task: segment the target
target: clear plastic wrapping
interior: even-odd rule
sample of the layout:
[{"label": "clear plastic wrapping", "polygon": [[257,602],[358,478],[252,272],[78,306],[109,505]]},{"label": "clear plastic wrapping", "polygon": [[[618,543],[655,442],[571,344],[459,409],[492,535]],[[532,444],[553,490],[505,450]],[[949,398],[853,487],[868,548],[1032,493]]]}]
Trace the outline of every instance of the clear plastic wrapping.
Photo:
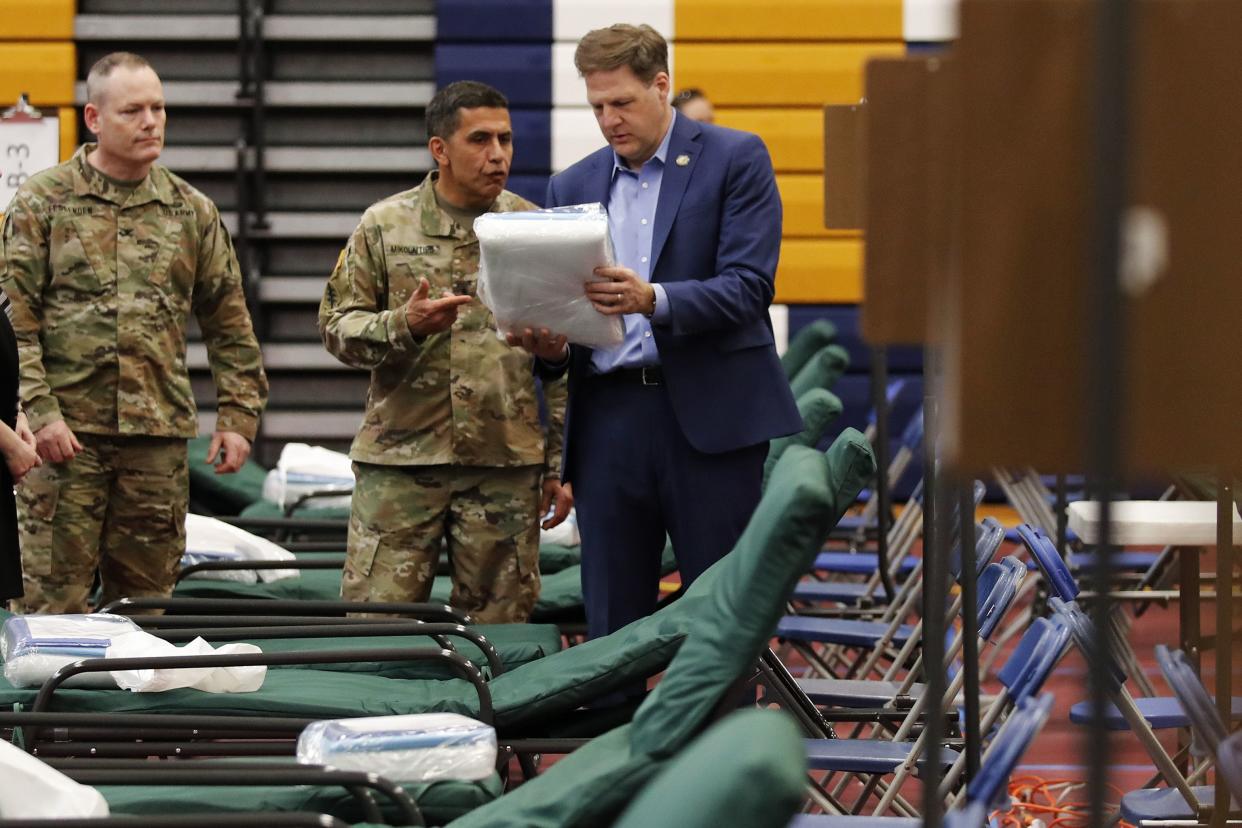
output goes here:
[{"label": "clear plastic wrapping", "polygon": [[[182,568],[201,562],[224,561],[262,561],[295,560],[296,556],[278,545],[222,521],[201,515],[186,514],[186,550],[181,559]],[[247,583],[266,582],[299,577],[300,573],[295,569],[281,569],[249,570],[230,570],[197,572],[187,577],[235,581]]]},{"label": "clear plastic wrapping", "polygon": [[348,507],[355,480],[348,455],[321,447],[300,443],[289,443],[284,446],[276,468],[270,471],[265,479],[262,494],[264,499],[278,504],[284,508],[296,502],[301,496],[313,492],[337,490],[343,492],[340,497],[315,498],[307,503],[307,508]]},{"label": "clear plastic wrapping", "polygon": [[[4,678],[15,687],[38,687],[63,666],[83,659],[104,658],[109,645],[115,638],[140,630],[130,619],[103,613],[86,615],[21,615],[8,618],[0,631],[0,656],[4,662]],[[116,687],[115,681],[108,672],[82,674],[69,679],[64,687]]]},{"label": "clear plastic wrapping", "polygon": [[528,328],[545,328],[568,337],[569,341],[593,347],[613,347],[623,342],[624,329],[621,317],[600,314],[586,297],[583,284],[593,279],[593,268],[615,263],[606,211],[599,203],[513,213],[487,213],[475,220],[474,229],[480,243],[479,299],[492,311],[501,333]]},{"label": "clear plastic wrapping", "polygon": [[300,735],[297,747],[297,761],[306,764],[328,765],[341,770],[373,772],[397,782],[429,782],[439,780],[483,780],[494,772],[497,759],[497,740],[494,728],[467,717],[451,713],[432,713],[321,721],[310,724]]}]

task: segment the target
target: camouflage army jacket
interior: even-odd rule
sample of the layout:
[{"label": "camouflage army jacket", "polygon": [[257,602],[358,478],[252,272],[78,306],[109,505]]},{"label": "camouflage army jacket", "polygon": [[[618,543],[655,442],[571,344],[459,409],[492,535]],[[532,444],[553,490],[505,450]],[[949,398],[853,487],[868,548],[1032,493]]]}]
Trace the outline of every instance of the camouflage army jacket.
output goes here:
[{"label": "camouflage army jacket", "polygon": [[[480,249],[472,228],[460,227],[436,205],[433,172],[417,187],[376,203],[365,212],[328,282],[320,308],[319,326],[326,348],[345,364],[372,371],[365,417],[349,454],[356,461],[387,465],[451,464],[499,467],[545,464],[547,476],[559,476],[566,392],[564,381],[550,383],[545,393],[550,415],[547,441],[541,428],[531,356],[498,338],[492,313],[477,299],[476,283]],[[451,330],[414,340],[403,307],[422,276],[428,280],[432,299],[450,292],[475,296],[472,303],[461,307]],[[506,190],[491,208],[499,213],[531,209],[535,206]]]},{"label": "camouflage army jacket", "polygon": [[22,401],[34,430],[62,418],[72,430],[98,434],[192,437],[197,434],[196,408],[186,365],[188,317],[192,310],[202,330],[217,390],[219,430],[235,431],[252,440],[267,396],[267,382],[243,294],[239,268],[227,233],[211,200],[158,164],[131,193],[117,188],[86,161],[94,145],[85,145],[68,161],[31,177],[13,198],[0,235],[0,283],[12,302],[12,321],[20,352]]}]

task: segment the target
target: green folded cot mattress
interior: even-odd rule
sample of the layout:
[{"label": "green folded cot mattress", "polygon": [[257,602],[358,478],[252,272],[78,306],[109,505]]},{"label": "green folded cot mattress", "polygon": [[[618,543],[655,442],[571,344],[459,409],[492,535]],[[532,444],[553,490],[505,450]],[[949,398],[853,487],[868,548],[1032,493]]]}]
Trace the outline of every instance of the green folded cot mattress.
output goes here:
[{"label": "green folded cot mattress", "polygon": [[[561,633],[556,626],[541,624],[498,624],[494,625],[477,625],[471,628],[487,639],[497,651],[505,670],[511,670],[562,649]],[[364,649],[402,647],[427,649],[438,646],[429,637],[408,635],[404,636],[374,636],[320,639],[303,638],[275,639],[245,639],[265,652],[311,652],[328,648]],[[426,661],[393,662],[381,661],[364,661],[336,664],[306,665],[306,668],[339,672],[366,673],[401,679],[444,679],[456,676],[447,665]],[[460,636],[446,636],[454,649],[480,669],[486,677],[491,677],[488,662],[481,650],[472,642]]]},{"label": "green folded cot mattress", "polygon": [[[302,570],[299,577],[264,583],[249,584],[233,581],[194,578],[181,581],[173,594],[178,597],[280,600],[336,600],[340,599],[341,570],[325,570]],[[537,622],[546,619],[562,619],[571,611],[581,611],[583,604],[580,567],[575,565],[555,573],[541,576],[541,592],[530,620]],[[442,576],[435,579],[430,600],[437,603],[449,603],[452,586],[450,577]]]},{"label": "green folded cot mattress", "polygon": [[[257,811],[270,812],[304,811],[329,814],[352,824],[357,824],[363,817],[353,796],[341,787],[304,785],[292,786],[142,786],[99,785],[98,789],[104,796],[113,815],[155,815],[181,813],[220,814]],[[504,789],[500,777],[494,773],[487,779],[475,782],[446,780],[428,783],[401,785],[416,802],[428,825],[443,825],[499,797]],[[387,798],[376,796],[386,818],[392,815],[383,807]]]}]

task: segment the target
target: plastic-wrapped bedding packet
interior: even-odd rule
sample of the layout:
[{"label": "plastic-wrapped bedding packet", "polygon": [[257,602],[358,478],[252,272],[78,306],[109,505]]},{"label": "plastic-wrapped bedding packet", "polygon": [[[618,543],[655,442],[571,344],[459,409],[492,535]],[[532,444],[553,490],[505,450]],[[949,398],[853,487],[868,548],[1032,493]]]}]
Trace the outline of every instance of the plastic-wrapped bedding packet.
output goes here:
[{"label": "plastic-wrapped bedding packet", "polygon": [[296,757],[300,763],[326,765],[342,770],[373,772],[397,782],[428,782],[440,780],[483,780],[494,772],[497,759],[497,740],[494,728],[455,713],[431,713],[320,721],[305,727],[298,740]]},{"label": "plastic-wrapped bedding packet", "polygon": [[[192,514],[186,514],[186,550],[181,559],[182,568],[201,562],[226,561],[231,562],[296,560],[294,554],[263,538],[214,518]],[[301,576],[297,569],[270,569],[252,570],[238,569],[234,570],[205,571],[192,574],[187,577],[235,581],[252,584],[258,581],[268,582]]]},{"label": "plastic-wrapped bedding packet", "polygon": [[[140,629],[127,618],[101,613],[86,615],[37,615],[15,616],[8,618],[0,631],[0,656],[4,661],[4,678],[15,687],[39,686],[63,666],[83,659],[103,658],[113,639]],[[116,687],[115,681],[108,672],[82,674],[69,679],[64,687]]]},{"label": "plastic-wrapped bedding packet", "polygon": [[525,328],[546,328],[555,333],[566,335],[570,342],[596,347],[613,347],[624,341],[622,317],[600,314],[585,296],[584,283],[594,279],[593,268],[616,263],[606,213],[599,203],[524,212],[487,213],[475,220],[474,229],[480,243],[479,299],[492,311],[501,334]]},{"label": "plastic-wrapped bedding packet", "polygon": [[313,492],[336,491],[343,492],[339,497],[321,497],[308,500],[304,505],[306,509],[345,507],[350,506],[351,494],[355,482],[351,461],[346,454],[303,443],[289,443],[283,448],[276,467],[269,472],[265,479],[262,494],[264,499],[278,504],[283,508],[290,506],[304,495]]}]

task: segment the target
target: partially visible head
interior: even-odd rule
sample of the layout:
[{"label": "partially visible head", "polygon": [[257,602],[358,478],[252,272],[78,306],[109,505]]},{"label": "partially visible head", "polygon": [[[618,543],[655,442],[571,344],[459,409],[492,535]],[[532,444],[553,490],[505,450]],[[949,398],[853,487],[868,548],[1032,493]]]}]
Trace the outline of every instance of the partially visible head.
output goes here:
[{"label": "partially visible head", "polygon": [[702,90],[691,87],[679,91],[673,99],[672,106],[690,120],[708,123],[714,123],[714,108],[710,101]]},{"label": "partially visible head", "polygon": [[649,25],[616,24],[608,27],[591,31],[580,40],[575,53],[575,66],[585,79],[588,99],[604,137],[617,154],[632,166],[644,164],[655,152],[666,133],[671,116],[668,100],[670,88],[667,41]]},{"label": "partially visible head", "polygon": [[84,109],[84,118],[87,128],[98,138],[97,165],[116,177],[143,178],[162,151],[166,121],[165,104],[161,81],[149,62],[141,56],[127,52],[114,52],[103,57],[92,66],[87,78],[87,103]]},{"label": "partially visible head", "polygon": [[513,154],[512,131],[507,100],[503,94],[489,85],[473,81],[455,81],[439,90],[428,105],[426,113],[430,150],[439,170],[438,190],[449,202],[459,207],[486,208],[494,202],[506,185]]}]

